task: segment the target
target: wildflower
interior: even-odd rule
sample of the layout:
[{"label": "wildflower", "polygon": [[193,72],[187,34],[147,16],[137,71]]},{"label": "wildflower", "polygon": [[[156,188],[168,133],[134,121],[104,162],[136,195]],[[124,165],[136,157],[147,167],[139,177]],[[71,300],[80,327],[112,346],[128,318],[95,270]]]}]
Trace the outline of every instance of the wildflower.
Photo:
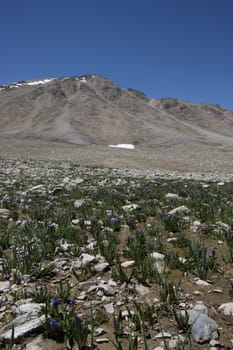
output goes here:
[{"label": "wildflower", "polygon": [[47,201],[44,207],[45,209],[49,209],[52,208],[53,204],[49,201]]},{"label": "wildflower", "polygon": [[111,220],[111,222],[115,223],[119,221],[119,218],[117,217],[112,217]]},{"label": "wildflower", "polygon": [[213,248],[211,251],[211,257],[215,258],[216,256],[216,249]]},{"label": "wildflower", "polygon": [[106,214],[108,217],[112,217],[112,210],[106,210]]},{"label": "wildflower", "polygon": [[9,204],[10,202],[10,197],[7,195],[9,194],[5,194],[2,199],[2,203],[5,204]]},{"label": "wildflower", "polygon": [[71,305],[72,305],[76,304],[76,300],[75,297],[71,297],[68,299],[68,303]]},{"label": "wildflower", "polygon": [[52,306],[54,306],[54,307],[58,306],[59,302],[60,302],[58,297],[53,297],[51,301]]},{"label": "wildflower", "polygon": [[55,330],[57,330],[61,328],[61,326],[60,322],[57,321],[53,319],[50,321],[50,327],[54,329]]},{"label": "wildflower", "polygon": [[5,280],[9,280],[11,278],[11,274],[7,273],[5,273],[4,275],[3,273],[3,277]]},{"label": "wildflower", "polygon": [[126,240],[126,244],[128,244],[129,245],[132,241],[132,237],[130,236],[128,236]]}]

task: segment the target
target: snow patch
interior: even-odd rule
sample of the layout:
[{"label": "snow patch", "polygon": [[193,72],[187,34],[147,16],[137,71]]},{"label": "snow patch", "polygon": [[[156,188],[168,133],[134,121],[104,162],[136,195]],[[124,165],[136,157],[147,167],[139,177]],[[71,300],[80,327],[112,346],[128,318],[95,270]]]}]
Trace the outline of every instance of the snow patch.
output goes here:
[{"label": "snow patch", "polygon": [[31,81],[26,83],[25,85],[33,86],[34,85],[46,84],[55,79],[53,78],[49,79],[45,79],[36,81]]},{"label": "snow patch", "polygon": [[135,149],[135,146],[132,144],[119,144],[115,145],[109,145],[109,147],[116,148],[132,149]]}]

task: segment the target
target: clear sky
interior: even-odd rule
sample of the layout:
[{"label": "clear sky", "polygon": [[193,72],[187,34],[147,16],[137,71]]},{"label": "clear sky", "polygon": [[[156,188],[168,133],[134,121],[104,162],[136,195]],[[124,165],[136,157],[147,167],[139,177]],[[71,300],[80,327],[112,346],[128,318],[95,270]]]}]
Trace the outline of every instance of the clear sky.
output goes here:
[{"label": "clear sky", "polygon": [[233,0],[0,0],[0,84],[43,77],[62,77],[93,73],[103,75],[123,87],[130,87],[143,91],[150,97],[173,97],[195,102],[217,103],[233,111]]}]

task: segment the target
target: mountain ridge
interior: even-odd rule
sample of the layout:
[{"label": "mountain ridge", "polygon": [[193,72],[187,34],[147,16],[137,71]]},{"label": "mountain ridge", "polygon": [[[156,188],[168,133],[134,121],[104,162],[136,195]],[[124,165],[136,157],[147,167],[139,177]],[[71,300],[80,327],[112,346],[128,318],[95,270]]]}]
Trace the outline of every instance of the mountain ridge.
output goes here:
[{"label": "mountain ridge", "polygon": [[186,143],[200,143],[233,144],[233,112],[218,105],[206,104],[196,104],[186,101],[182,101],[175,98],[148,98],[145,93],[131,88],[121,88],[105,77],[92,74],[61,78],[45,78],[0,85],[0,134],[21,139],[26,138],[38,138],[52,141],[56,140],[84,145],[96,144],[103,145],[126,143],[133,144],[147,149],[161,144],[170,146],[181,142]]}]

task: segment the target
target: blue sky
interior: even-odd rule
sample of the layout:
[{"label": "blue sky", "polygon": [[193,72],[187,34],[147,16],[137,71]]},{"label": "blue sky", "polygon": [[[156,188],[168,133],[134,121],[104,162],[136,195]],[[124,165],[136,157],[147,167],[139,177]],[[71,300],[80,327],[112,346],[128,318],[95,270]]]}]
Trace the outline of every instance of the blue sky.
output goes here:
[{"label": "blue sky", "polygon": [[130,87],[143,91],[150,97],[174,97],[195,102],[218,103],[227,108],[233,110],[233,0],[0,0],[0,84],[16,81],[45,77],[71,76],[92,73],[103,75],[123,87]]}]

